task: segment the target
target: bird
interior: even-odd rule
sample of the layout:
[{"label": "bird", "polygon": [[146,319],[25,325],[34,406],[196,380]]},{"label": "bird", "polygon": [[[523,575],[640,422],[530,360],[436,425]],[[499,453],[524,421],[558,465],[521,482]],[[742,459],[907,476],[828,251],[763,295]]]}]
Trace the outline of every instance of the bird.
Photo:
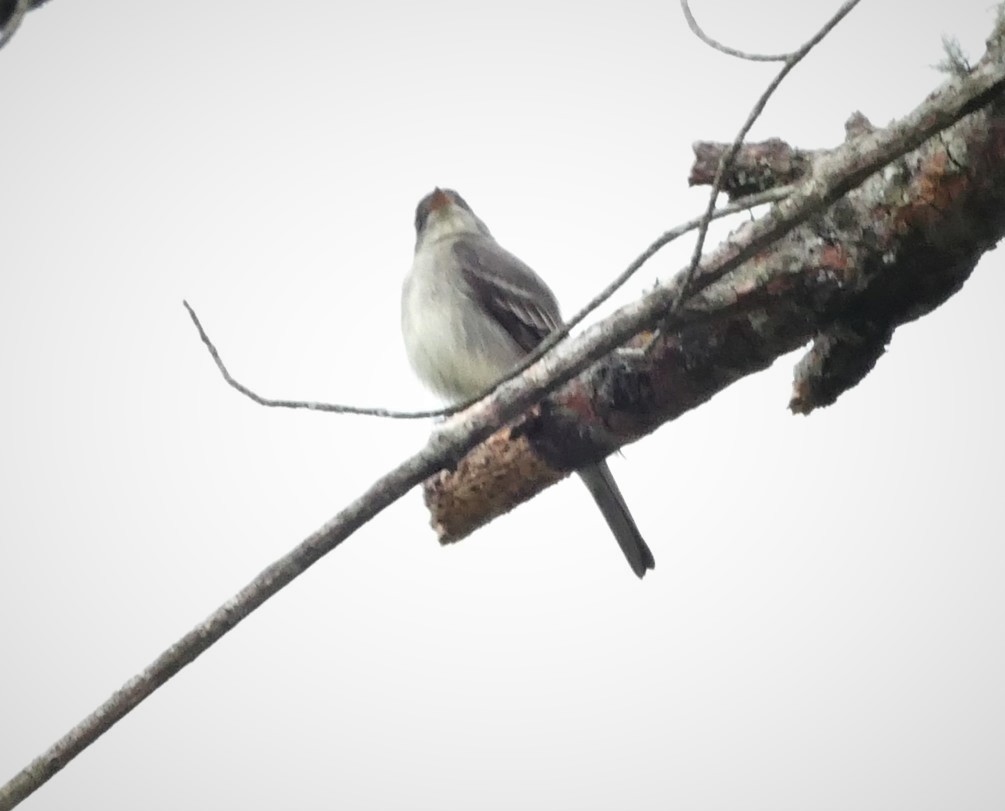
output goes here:
[{"label": "bird", "polygon": [[[563,322],[557,301],[551,289],[532,269],[497,243],[485,224],[456,190],[436,188],[419,201],[415,214],[416,243],[412,265],[402,284],[401,326],[407,357],[418,378],[438,396],[452,404],[468,400],[486,392]],[[640,579],[655,566],[653,555],[643,538],[605,461],[577,470],[592,495],[632,569]]]}]

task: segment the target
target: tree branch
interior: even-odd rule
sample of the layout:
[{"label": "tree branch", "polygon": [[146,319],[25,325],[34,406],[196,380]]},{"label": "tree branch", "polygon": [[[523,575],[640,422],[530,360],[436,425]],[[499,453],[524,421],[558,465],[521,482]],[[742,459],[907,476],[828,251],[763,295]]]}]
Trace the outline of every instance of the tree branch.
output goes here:
[{"label": "tree branch", "polygon": [[[965,274],[1001,234],[1005,134],[999,109],[1005,78],[999,30],[994,58],[984,58],[971,75],[954,79],[894,127],[857,139],[817,162],[812,176],[766,215],[738,232],[698,268],[691,291],[677,312],[667,315],[682,290],[681,276],[592,326],[534,364],[519,379],[503,382],[491,397],[441,427],[421,451],[384,476],[316,532],[269,567],[0,789],[0,811],[18,804],[151,693],[264,602],[417,483],[460,460],[471,448],[592,363],[659,322],[669,326],[648,352],[621,351],[551,397],[520,426],[535,448],[547,447],[534,430],[537,418],[543,434],[562,426],[563,410],[575,412],[582,404],[569,392],[597,392],[599,405],[588,405],[603,427],[621,436],[636,437],[709,397],[733,380],[769,364],[785,347],[797,346],[812,334],[819,310],[841,320],[870,288],[902,305],[892,313],[902,319],[914,317],[954,290],[953,284],[929,284],[910,302],[902,295],[911,271],[903,262],[891,277],[884,262],[866,263],[867,254],[852,256],[844,244],[827,241],[848,226],[844,204],[822,212],[878,170],[967,115],[993,103],[995,107],[943,139],[946,155],[923,149],[896,168],[910,175],[914,204],[905,208],[888,201],[891,214],[878,238],[896,247],[904,240],[898,229],[930,229],[945,258],[962,249],[964,257],[950,264],[948,276]],[[815,216],[822,224],[789,239],[794,245],[809,239],[803,252],[776,250],[762,258],[759,253]],[[980,211],[990,225],[979,228],[967,218]],[[739,315],[749,303],[761,308],[755,315]],[[742,272],[729,279],[724,276],[749,262]],[[876,200],[872,190],[860,194]],[[723,322],[716,314],[731,313]]]},{"label": "tree branch", "polygon": [[[803,414],[830,403],[869,373],[897,326],[932,310],[960,288],[978,261],[1005,233],[1005,71],[999,30],[984,59],[970,75],[952,79],[907,116],[882,131],[855,125],[856,135],[835,150],[816,154],[805,180],[765,216],[739,229],[702,265],[673,330],[663,329],[646,352],[618,351],[547,397],[535,410],[470,452],[453,470],[439,472],[423,486],[432,524],[442,543],[456,541],[581,466],[606,455],[702,403],[737,379],[768,367],[776,358],[813,340],[813,347],[797,368],[790,409]],[[652,327],[682,284],[680,274],[671,285],[659,288],[607,321],[608,341],[643,345],[650,337],[626,335],[629,322]],[[767,246],[784,229],[788,236]]]}]

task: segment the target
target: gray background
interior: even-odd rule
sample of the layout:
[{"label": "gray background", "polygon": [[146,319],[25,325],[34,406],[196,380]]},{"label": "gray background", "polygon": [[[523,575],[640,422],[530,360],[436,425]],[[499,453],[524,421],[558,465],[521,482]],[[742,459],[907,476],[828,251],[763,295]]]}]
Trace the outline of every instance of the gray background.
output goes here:
[{"label": "gray background", "polygon": [[[571,313],[665,228],[700,211],[707,192],[685,187],[692,140],[731,138],[776,67],[731,61],[694,40],[674,2],[193,2],[58,1],[32,14],[0,58],[0,454],[0,779],[7,779],[225,598],[425,440],[430,425],[262,410],[221,382],[180,305],[189,297],[239,378],[266,394],[408,408],[434,404],[406,368],[397,325],[398,285],[411,260],[414,203],[436,183],[459,188],[504,244],[545,275]],[[1003,597],[1000,305],[1005,288],[1002,252],[987,256],[961,293],[929,318],[900,330],[874,374],[832,408],[803,419],[786,413],[794,354],[629,449],[612,464],[658,564],[641,584],[630,573],[583,487],[563,483],[454,548],[438,548],[417,492],[393,506],[156,694],[23,806],[27,808],[694,808],[1001,808],[1005,785]],[[911,109],[939,82],[940,34],[956,34],[977,58],[992,20],[988,0],[917,4],[867,0],[785,83],[752,134],[816,148],[840,142],[846,117],[859,108],[879,125]],[[838,4],[704,0],[693,7],[712,35],[750,50],[785,50],[803,41]],[[623,303],[681,267],[691,243],[664,252],[616,299]]]}]

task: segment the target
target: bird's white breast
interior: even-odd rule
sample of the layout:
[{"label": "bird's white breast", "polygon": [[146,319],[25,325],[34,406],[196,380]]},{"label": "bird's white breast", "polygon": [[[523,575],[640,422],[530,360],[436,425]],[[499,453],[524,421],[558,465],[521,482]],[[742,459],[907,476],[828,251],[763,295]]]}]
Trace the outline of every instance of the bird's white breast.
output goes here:
[{"label": "bird's white breast", "polygon": [[520,359],[522,352],[505,330],[488,315],[472,297],[452,250],[450,238],[424,244],[416,253],[412,267],[403,285],[401,323],[408,358],[418,377],[432,390],[449,401],[464,400],[485,392]]}]

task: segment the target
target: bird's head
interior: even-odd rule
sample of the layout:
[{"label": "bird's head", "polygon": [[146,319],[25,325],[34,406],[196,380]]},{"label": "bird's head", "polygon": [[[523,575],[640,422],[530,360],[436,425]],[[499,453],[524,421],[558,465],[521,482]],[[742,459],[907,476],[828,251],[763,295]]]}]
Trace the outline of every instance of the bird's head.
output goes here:
[{"label": "bird's head", "polygon": [[427,244],[457,234],[478,234],[490,236],[488,228],[473,212],[470,206],[456,191],[437,187],[420,201],[415,212],[416,246]]}]

